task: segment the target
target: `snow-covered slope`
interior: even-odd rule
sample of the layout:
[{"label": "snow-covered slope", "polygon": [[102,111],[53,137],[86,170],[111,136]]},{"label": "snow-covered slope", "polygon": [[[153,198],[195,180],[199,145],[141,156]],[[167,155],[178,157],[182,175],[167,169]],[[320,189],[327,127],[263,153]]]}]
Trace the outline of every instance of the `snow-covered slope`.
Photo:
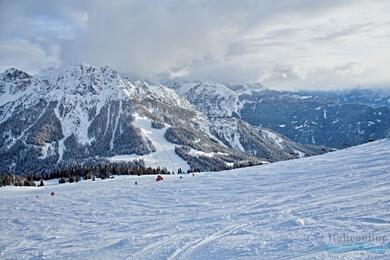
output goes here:
[{"label": "snow-covered slope", "polygon": [[228,118],[210,118],[211,124],[210,128],[212,133],[220,140],[228,146],[233,148],[258,157],[263,158],[270,162],[282,160],[298,158],[305,156],[317,155],[331,150],[327,148],[321,148],[317,146],[304,145],[296,143],[281,135],[271,130],[263,128],[255,128],[246,122],[242,120],[232,117]]},{"label": "snow-covered slope", "polygon": [[115,162],[130,161],[136,159],[141,159],[145,162],[145,166],[155,168],[166,168],[170,170],[174,170],[176,173],[180,168],[184,171],[190,170],[190,165],[182,158],[178,156],[175,152],[176,144],[169,142],[165,139],[164,135],[168,126],[164,126],[163,128],[159,129],[154,129],[151,125],[151,121],[147,118],[136,115],[134,122],[134,126],[141,129],[142,134],[148,138],[155,146],[156,150],[148,154],[139,156],[134,154],[130,155],[121,155],[113,156],[108,158],[110,161]]},{"label": "snow-covered slope", "polygon": [[[109,180],[85,181],[79,183],[47,186],[42,188],[22,188],[12,187],[0,188],[0,258],[7,259],[23,258],[102,259],[285,259],[293,258],[304,259],[390,259],[390,140],[387,139],[319,156],[210,174],[184,175],[182,180],[178,175],[166,176],[163,182],[155,182],[153,176],[118,177]],[[53,191],[55,196],[48,195]]]}]

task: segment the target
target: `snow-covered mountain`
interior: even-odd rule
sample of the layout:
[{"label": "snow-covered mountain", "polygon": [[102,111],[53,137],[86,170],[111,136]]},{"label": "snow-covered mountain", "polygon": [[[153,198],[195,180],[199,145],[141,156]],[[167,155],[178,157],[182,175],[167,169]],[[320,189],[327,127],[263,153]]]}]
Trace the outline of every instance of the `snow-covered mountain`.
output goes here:
[{"label": "snow-covered mountain", "polygon": [[234,85],[197,81],[199,82],[171,82],[169,86],[196,106],[199,111],[213,111],[207,114],[210,117],[235,117],[247,122],[258,129],[265,127],[282,134],[294,141],[300,143],[326,146],[330,147],[341,148],[364,143],[371,139],[380,139],[390,135],[390,92],[383,90],[368,90],[358,89],[347,91],[300,91],[296,92],[269,90],[260,85]]},{"label": "snow-covered mountain", "polygon": [[[170,87],[193,104],[198,110],[207,115],[211,123],[210,127],[211,133],[227,146],[234,148],[254,156],[259,156],[270,161],[274,161],[284,159],[298,158],[306,155],[308,156],[322,153],[329,150],[315,146],[303,145],[295,142],[273,130],[261,127],[255,127],[240,118],[241,109],[246,103],[239,99],[241,96],[254,91],[262,91],[264,88],[260,85],[226,85],[221,83],[196,81],[198,82],[169,82],[165,84]],[[276,145],[279,149],[274,149]]]},{"label": "snow-covered mountain", "polygon": [[176,82],[169,83],[168,81],[168,86],[173,89],[179,94],[185,97],[189,101],[196,106],[199,111],[210,117],[231,117],[238,116],[241,107],[241,103],[239,101],[238,96],[235,92],[228,88],[224,84],[220,83],[212,82],[185,82],[181,84]]},{"label": "snow-covered mountain", "polygon": [[99,68],[86,64],[81,64],[44,73],[34,77],[15,69],[9,69],[0,75],[0,171],[24,172],[38,170],[89,160],[125,161],[140,158],[144,159],[147,166],[155,166],[166,167],[171,170],[194,168],[202,170],[220,170],[235,163],[250,162],[257,164],[263,161],[274,161],[321,153],[317,150],[299,146],[296,150],[285,150],[275,138],[262,147],[263,152],[249,151],[225,142],[219,136],[230,126],[230,122],[218,123],[218,127],[186,100],[164,86],[141,81],[133,81],[108,67]]},{"label": "snow-covered mountain", "polygon": [[48,259],[252,259],[390,259],[390,217],[389,213],[390,139],[367,144],[318,156],[211,174],[182,175],[182,180],[176,175],[165,176],[163,182],[156,182],[153,176],[116,176],[115,179],[90,181],[59,185],[58,181],[46,182],[46,187],[0,187],[0,228],[1,232],[0,249],[0,258],[9,259],[41,258]]}]

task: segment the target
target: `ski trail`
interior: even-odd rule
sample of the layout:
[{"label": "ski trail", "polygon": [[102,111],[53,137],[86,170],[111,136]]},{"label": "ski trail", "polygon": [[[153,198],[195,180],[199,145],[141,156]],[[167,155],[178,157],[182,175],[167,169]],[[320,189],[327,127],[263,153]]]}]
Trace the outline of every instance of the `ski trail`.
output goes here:
[{"label": "ski trail", "polygon": [[175,241],[175,237],[168,237],[168,238],[161,240],[155,241],[157,242],[152,243],[147,246],[143,248],[139,251],[125,258],[126,259],[143,259],[144,256],[145,258],[145,254],[148,255],[148,252],[153,249],[157,248],[161,248],[164,245],[171,241]]},{"label": "ski trail", "polygon": [[167,258],[169,260],[177,259],[181,256],[183,257],[189,254],[196,249],[213,241],[217,239],[222,238],[245,226],[247,226],[247,224],[242,224],[240,225],[232,225],[217,232],[210,234],[205,237],[203,237],[194,241],[192,241],[186,244],[181,248],[175,251],[172,255]]}]

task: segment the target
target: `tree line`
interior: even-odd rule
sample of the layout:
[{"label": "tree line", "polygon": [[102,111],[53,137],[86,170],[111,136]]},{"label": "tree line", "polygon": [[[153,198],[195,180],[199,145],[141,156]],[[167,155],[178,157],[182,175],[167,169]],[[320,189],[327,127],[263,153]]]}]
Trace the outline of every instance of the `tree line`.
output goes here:
[{"label": "tree line", "polygon": [[[59,179],[59,183],[63,183],[70,182],[68,183],[78,182],[82,180],[95,180],[95,178],[105,179],[110,178],[114,175],[160,175],[175,174],[175,172],[169,171],[165,168],[159,168],[145,167],[143,159],[129,162],[116,162],[114,163],[106,161],[102,163],[76,163],[72,165],[63,166],[56,168],[50,169],[45,172],[41,172],[27,173],[19,175],[12,173],[0,173],[0,186],[37,186],[35,182],[39,182],[38,186],[44,186],[44,181],[55,179]],[[236,163],[231,166],[226,166],[223,170],[231,169],[254,166],[253,162],[243,162],[239,163]],[[196,172],[200,172],[202,170],[192,167],[190,169],[184,172],[180,167],[176,173],[180,174]]]},{"label": "tree line", "polygon": [[[136,160],[138,161],[115,163],[107,162],[96,164],[76,164],[65,167],[60,167],[41,173],[29,173],[18,175],[11,173],[4,173],[0,174],[0,186],[36,186],[36,182],[40,182],[38,186],[44,185],[44,181],[55,179],[59,179],[59,183],[76,182],[83,180],[95,180],[95,178],[105,179],[110,178],[114,175],[160,175],[175,174],[175,172],[168,171],[166,168],[159,168],[145,167],[143,160]],[[184,173],[182,169],[178,169],[177,173],[180,174]],[[186,172],[191,172],[190,170]]]}]

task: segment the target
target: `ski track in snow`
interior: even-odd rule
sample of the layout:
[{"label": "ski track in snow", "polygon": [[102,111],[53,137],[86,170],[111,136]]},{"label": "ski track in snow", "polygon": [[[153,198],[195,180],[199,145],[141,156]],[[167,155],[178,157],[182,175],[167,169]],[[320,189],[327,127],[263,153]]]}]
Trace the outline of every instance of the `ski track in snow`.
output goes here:
[{"label": "ski track in snow", "polygon": [[[122,176],[107,180],[85,181],[78,183],[58,185],[51,181],[43,188],[12,187],[0,188],[0,259],[205,259],[325,259],[370,259],[375,258],[390,259],[390,140],[383,140],[319,156],[215,173],[202,173],[195,176],[183,175],[183,180],[177,175],[166,176],[163,182],[154,182],[154,176]],[[329,235],[340,237],[344,234],[351,236],[368,236],[385,237],[386,241],[372,242],[342,242],[329,239]],[[48,195],[54,190],[55,196]]]}]

